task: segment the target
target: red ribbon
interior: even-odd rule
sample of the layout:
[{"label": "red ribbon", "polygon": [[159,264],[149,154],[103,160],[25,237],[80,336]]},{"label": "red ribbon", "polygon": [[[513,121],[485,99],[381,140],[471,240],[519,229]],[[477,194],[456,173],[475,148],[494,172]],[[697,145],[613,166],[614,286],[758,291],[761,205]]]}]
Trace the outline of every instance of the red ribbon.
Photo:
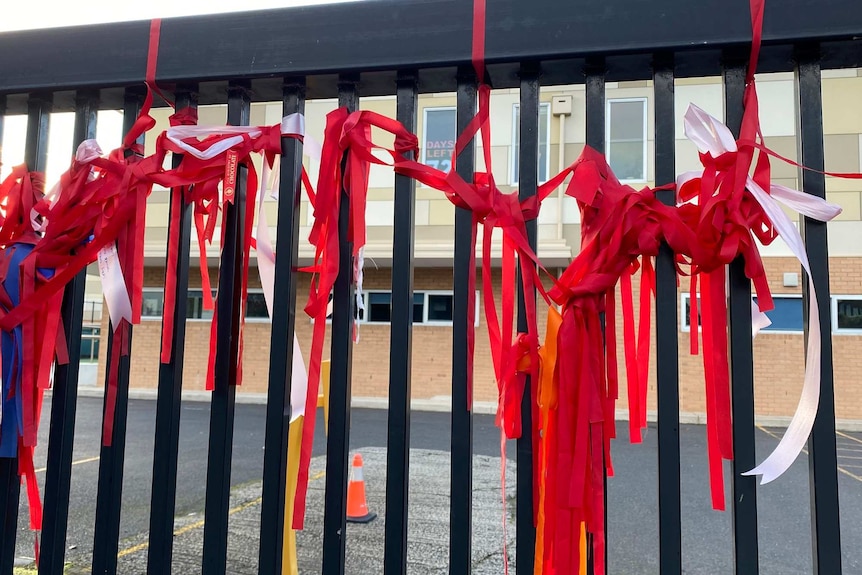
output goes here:
[{"label": "red ribbon", "polygon": [[[151,181],[173,189],[171,230],[178,230],[182,203],[193,204],[194,219],[200,252],[200,265],[204,309],[213,311],[211,327],[206,389],[213,390],[217,326],[219,320],[212,294],[206,248],[212,242],[219,215],[227,203],[235,203],[235,196],[221,192],[220,187],[230,169],[235,175],[240,165],[247,168],[241,290],[242,312],[240,318],[239,353],[236,362],[237,375],[234,384],[240,385],[242,380],[243,332],[248,285],[248,273],[254,225],[255,204],[259,178],[250,156],[255,153],[261,153],[270,166],[281,149],[280,125],[257,128],[257,135],[244,134],[239,142],[230,148],[211,158],[203,159],[188,153],[163,134],[157,141],[155,157],[159,166],[167,153],[184,154],[178,167],[168,170],[158,170],[147,175]],[[175,290],[176,247],[171,247],[168,258],[161,356],[162,363],[170,362],[173,337],[173,313],[175,309],[173,294]],[[237,135],[215,133],[203,140],[193,137],[184,139],[183,143],[203,151],[219,142]],[[184,112],[171,119],[173,124],[192,124],[195,120],[192,113]],[[225,230],[222,225],[221,246],[223,243]]]}]

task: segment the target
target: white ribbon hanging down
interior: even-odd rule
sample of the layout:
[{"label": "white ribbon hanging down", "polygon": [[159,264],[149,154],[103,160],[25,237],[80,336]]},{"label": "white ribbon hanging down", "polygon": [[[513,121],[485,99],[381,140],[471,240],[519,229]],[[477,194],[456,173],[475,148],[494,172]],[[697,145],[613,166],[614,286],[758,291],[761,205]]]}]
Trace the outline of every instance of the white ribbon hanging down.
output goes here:
[{"label": "white ribbon hanging down", "polygon": [[112,325],[117,326],[122,318],[131,323],[132,313],[131,304],[124,277],[117,253],[116,244],[112,242],[98,252],[98,266],[103,292],[107,305]]},{"label": "white ribbon hanging down", "polygon": [[[115,326],[119,325],[121,320],[132,321],[132,311],[130,298],[116,247],[116,242],[112,242],[98,252],[97,260],[103,295],[106,301],[111,322]],[[88,164],[102,156],[102,151],[95,139],[89,139],[82,142],[76,151],[75,160],[81,164]],[[50,193],[49,198],[53,206],[59,198],[62,190],[58,183]],[[96,176],[95,171],[91,166],[87,181],[92,181]]]},{"label": "white ribbon hanging down", "polygon": [[[271,171],[268,164],[264,159],[262,174],[260,179],[258,223],[256,230],[256,251],[259,274],[269,315],[272,317],[274,301],[275,267],[275,256],[272,246],[264,204],[265,196],[271,176]],[[294,333],[291,390],[291,408],[290,421],[292,422],[304,414],[308,385],[308,377],[298,339]]]},{"label": "white ribbon hanging down", "polygon": [[[356,287],[355,292],[355,303],[357,314],[357,318],[361,319],[365,317],[365,308],[363,291],[364,271],[365,259],[364,254],[365,246],[359,249],[354,261],[354,282]],[[354,323],[354,342],[359,343],[359,327],[361,322],[357,320]]]},{"label": "white ribbon hanging down", "polygon": [[[196,126],[176,126],[166,130],[166,137],[181,150],[203,160],[208,160],[225,152],[243,141],[244,137],[256,138],[263,133],[259,127],[243,126],[226,126],[210,127]],[[262,172],[259,183],[258,203],[258,222],[255,233],[258,268],[266,304],[271,318],[273,311],[275,272],[275,258],[264,207],[264,202],[267,194],[277,200],[278,178],[278,171],[270,169],[268,162],[264,159]],[[291,390],[291,423],[304,414],[308,385],[308,377],[298,340],[294,333]],[[284,136],[296,136],[304,138],[304,152],[310,155],[316,153],[316,157],[320,158],[320,146],[310,138],[305,136],[305,120],[302,114],[295,113],[284,117],[281,122],[280,132]],[[235,135],[216,142],[202,150],[188,144],[182,141],[189,138],[205,138],[213,135]]]},{"label": "white ribbon hanging down", "polygon": [[[746,188],[761,206],[777,231],[808,274],[808,286],[810,294],[809,316],[808,320],[809,332],[803,388],[798,406],[784,435],[772,453],[758,466],[742,475],[762,475],[761,484],[769,483],[783,474],[796,459],[804,447],[811,432],[818,408],[820,393],[821,340],[818,299],[804,243],[799,232],[776,200],[802,215],[821,221],[828,221],[840,214],[841,208],[818,197],[777,185],[771,185],[769,194],[749,176],[746,183]],[[726,126],[696,106],[691,104],[684,118],[685,136],[697,146],[701,153],[708,153],[714,158],[737,149],[734,137]],[[753,304],[754,317],[753,334],[763,327],[763,313]],[[678,189],[693,177],[701,177],[702,173],[689,173],[681,175],[678,181]]]},{"label": "white ribbon hanging down", "polygon": [[[275,273],[275,257],[266,216],[265,203],[267,196],[277,200],[278,196],[280,156],[276,156],[276,165],[272,169],[264,159],[262,173],[259,180],[258,207],[258,221],[255,234],[258,269],[267,307],[271,318],[273,312]],[[308,387],[308,377],[298,340],[294,333],[291,393],[291,422],[304,414]],[[316,153],[316,158],[320,158],[320,148],[312,139],[305,136],[305,126],[304,117],[300,114],[292,114],[282,119],[281,135],[302,137],[304,142],[304,153],[311,155]]]}]

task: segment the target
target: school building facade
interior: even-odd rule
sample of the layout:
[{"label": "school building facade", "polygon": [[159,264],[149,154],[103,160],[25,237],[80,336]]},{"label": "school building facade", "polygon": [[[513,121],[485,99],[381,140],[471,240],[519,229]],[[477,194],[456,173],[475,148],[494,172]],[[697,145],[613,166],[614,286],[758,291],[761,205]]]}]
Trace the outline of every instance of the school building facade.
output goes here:
[{"label": "school building facade", "polygon": [[[441,192],[417,184],[415,212],[415,291],[411,396],[418,405],[445,406],[451,397],[454,207]],[[862,182],[829,178],[827,182],[828,198],[844,211],[829,227],[831,308],[837,419],[862,421]],[[360,339],[354,348],[352,393],[357,401],[384,405],[389,391],[389,309],[393,220],[393,175],[389,168],[373,167],[368,197],[364,316],[361,320]],[[801,267],[781,241],[761,249],[776,304],[772,325],[754,340],[756,412],[761,416],[789,417],[795,410],[802,384],[804,356]],[[618,177],[637,188],[653,184],[653,103],[651,82],[619,82],[606,85],[606,144],[608,158]],[[148,202],[144,316],[133,337],[131,387],[144,389],[157,387],[169,191],[156,189]],[[838,172],[862,172],[862,71],[824,72],[823,85],[826,170]],[[585,92],[581,85],[542,88],[540,118],[540,180],[548,179],[576,159],[585,145]],[[564,269],[580,248],[579,212],[575,200],[554,194],[544,202],[538,222],[539,256],[550,271]],[[794,85],[792,74],[771,74],[758,79],[764,135],[770,148],[790,158],[797,158]],[[491,153],[495,177],[505,191],[518,188],[518,91],[497,89],[491,98],[492,130]],[[256,269],[251,267],[249,309],[245,330],[244,381],[239,393],[266,393],[270,345],[270,326]],[[419,97],[418,133],[424,162],[447,170],[455,140],[455,94],[428,94]],[[209,342],[209,315],[202,305],[196,243],[193,236],[183,390],[203,390]],[[723,91],[719,78],[677,79],[676,90],[676,172],[699,169],[700,164],[695,146],[684,139],[682,116],[691,102],[717,117],[723,117]],[[696,416],[705,412],[702,358],[689,355],[688,279],[681,278],[679,297],[680,411]],[[484,317],[476,313],[475,398],[479,405],[492,411],[497,396]],[[306,103],[307,133],[322,142],[325,115],[338,105],[333,100]],[[310,263],[313,252],[306,240],[313,220],[306,197],[301,203],[300,263]],[[252,125],[279,123],[281,104],[253,104]],[[773,160],[773,181],[797,189],[797,168]],[[295,326],[306,361],[311,343],[312,321],[299,312]],[[361,98],[361,107],[395,117],[395,98]],[[201,125],[224,125],[225,107],[201,107]],[[107,313],[100,320],[94,314],[92,328],[101,335],[101,350],[107,349]],[[273,239],[277,228],[277,203],[269,199],[265,207]],[[297,307],[301,311],[308,295],[309,278],[300,273]],[[218,246],[208,250],[211,277],[215,288]],[[655,363],[653,358],[650,383],[650,409],[655,409]],[[106,353],[101,354],[96,382],[102,385]],[[101,300],[95,283],[88,296],[95,308]],[[311,180],[315,183],[318,165],[306,159]],[[167,112],[157,111],[160,131],[167,126]],[[499,293],[499,270],[495,270],[494,289]],[[545,313],[540,313],[540,329],[543,333]],[[624,392],[618,406],[625,408]]]}]

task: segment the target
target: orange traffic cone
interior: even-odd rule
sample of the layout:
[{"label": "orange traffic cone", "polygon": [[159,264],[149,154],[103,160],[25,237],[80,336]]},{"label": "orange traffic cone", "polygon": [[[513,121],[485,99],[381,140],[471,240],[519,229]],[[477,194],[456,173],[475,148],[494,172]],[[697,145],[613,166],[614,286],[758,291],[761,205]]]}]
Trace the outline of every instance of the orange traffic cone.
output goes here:
[{"label": "orange traffic cone", "polygon": [[363,463],[361,455],[357,453],[354,457],[350,478],[348,483],[347,496],[347,521],[357,523],[369,523],[377,517],[377,514],[369,512],[367,505],[365,487],[363,476]]}]

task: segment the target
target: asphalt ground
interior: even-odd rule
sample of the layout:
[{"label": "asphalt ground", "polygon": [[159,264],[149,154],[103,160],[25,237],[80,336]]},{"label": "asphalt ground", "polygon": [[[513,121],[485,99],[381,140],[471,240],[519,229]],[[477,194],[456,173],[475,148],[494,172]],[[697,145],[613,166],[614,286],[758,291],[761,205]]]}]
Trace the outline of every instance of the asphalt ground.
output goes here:
[{"label": "asphalt ground", "polygon": [[[616,475],[608,479],[608,574],[658,573],[657,474],[657,435],[654,426],[647,431],[642,445],[631,445],[627,439],[627,422],[620,422],[612,451]],[[685,424],[681,428],[681,483],[684,573],[708,575],[733,572],[732,513],[712,511],[708,487],[705,427]],[[783,575],[811,573],[811,536],[807,454],[802,456],[781,479],[758,489],[760,573]],[[67,561],[81,569],[88,563],[93,543],[93,527],[98,476],[102,399],[79,398],[69,516]],[[129,404],[128,427],[120,537],[121,557],[145,551],[151,489],[155,401],[133,399]],[[186,402],[182,411],[176,516],[185,529],[195,529],[203,518],[209,421],[209,403]],[[841,432],[838,437],[840,505],[844,573],[862,575],[862,434]],[[265,405],[237,404],[231,482],[237,489],[254,489],[262,474]],[[450,448],[449,413],[413,412],[411,422],[411,448],[448,453]],[[384,410],[354,409],[351,418],[351,450],[386,447],[387,417]],[[474,416],[474,454],[499,458],[499,431],[493,426],[493,416]],[[27,528],[26,500],[22,492],[22,509],[19,519],[18,555],[23,558],[33,556],[33,539]],[[46,401],[36,459],[40,480],[44,479],[50,402]],[[756,434],[758,459],[764,458],[777,443],[783,430],[759,428]],[[322,427],[318,425],[314,455],[326,453]],[[730,496],[730,465],[725,468],[726,493]],[[506,456],[514,459],[515,447],[510,443]],[[384,480],[366,476],[366,483]],[[248,530],[253,532],[254,521],[248,521]],[[422,466],[423,459],[418,459],[413,466]],[[440,513],[449,515],[447,506]]]}]

